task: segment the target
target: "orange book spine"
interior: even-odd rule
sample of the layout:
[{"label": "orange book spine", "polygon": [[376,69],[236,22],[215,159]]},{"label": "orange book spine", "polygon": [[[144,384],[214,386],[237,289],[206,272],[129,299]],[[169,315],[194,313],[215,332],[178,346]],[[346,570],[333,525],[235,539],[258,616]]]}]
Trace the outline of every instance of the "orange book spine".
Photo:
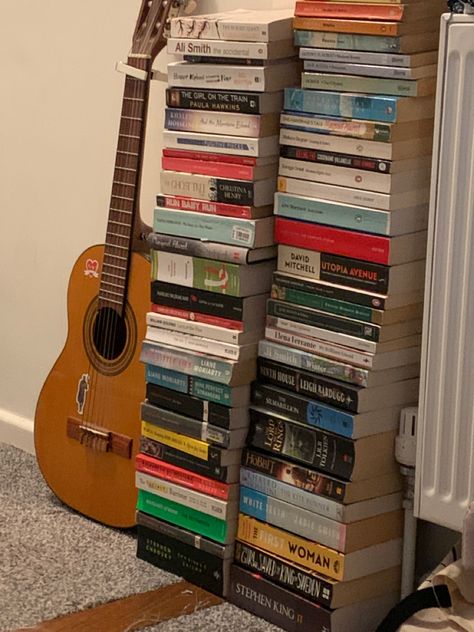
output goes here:
[{"label": "orange book spine", "polygon": [[364,19],[373,20],[391,20],[400,21],[404,14],[404,5],[398,5],[357,4],[353,3],[318,1],[296,1],[295,15],[301,17],[332,18]]},{"label": "orange book spine", "polygon": [[294,17],[294,29],[299,30],[308,30],[328,32],[348,33],[361,34],[391,36],[396,36],[400,34],[400,24],[397,22],[367,21],[359,20],[331,19],[300,17]]}]

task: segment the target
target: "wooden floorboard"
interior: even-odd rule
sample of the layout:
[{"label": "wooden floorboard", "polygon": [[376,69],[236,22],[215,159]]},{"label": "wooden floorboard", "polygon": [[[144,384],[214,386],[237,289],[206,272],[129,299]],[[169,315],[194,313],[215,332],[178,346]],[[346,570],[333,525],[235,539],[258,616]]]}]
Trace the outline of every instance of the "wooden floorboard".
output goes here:
[{"label": "wooden floorboard", "polygon": [[222,599],[200,588],[185,581],[181,581],[155,590],[107,603],[97,607],[43,622],[35,626],[20,629],[15,632],[132,632],[185,614],[189,614],[222,603]]}]

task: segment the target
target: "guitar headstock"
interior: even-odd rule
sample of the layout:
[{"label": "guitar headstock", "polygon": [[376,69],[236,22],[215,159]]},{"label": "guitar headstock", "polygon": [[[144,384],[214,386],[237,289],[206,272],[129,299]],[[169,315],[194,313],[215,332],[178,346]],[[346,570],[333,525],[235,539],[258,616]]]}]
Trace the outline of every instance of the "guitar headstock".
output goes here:
[{"label": "guitar headstock", "polygon": [[192,2],[192,0],[143,0],[133,38],[131,53],[135,55],[143,55],[148,56],[153,60],[165,45],[167,33],[169,29],[169,19],[176,17],[188,7]]}]

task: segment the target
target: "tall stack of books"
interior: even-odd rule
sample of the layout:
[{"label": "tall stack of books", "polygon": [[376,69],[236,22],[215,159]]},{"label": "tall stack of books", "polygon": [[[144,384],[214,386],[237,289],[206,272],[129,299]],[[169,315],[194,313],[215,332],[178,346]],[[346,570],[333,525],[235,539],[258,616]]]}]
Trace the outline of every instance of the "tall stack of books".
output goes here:
[{"label": "tall stack of books", "polygon": [[230,600],[287,630],[365,632],[375,629],[398,596],[403,531],[399,474],[393,448],[402,408],[417,402],[422,318],[422,309],[439,17],[443,10],[443,2],[382,0],[378,3],[324,0],[296,1],[295,37],[304,65],[301,87],[287,89],[281,121],[279,182],[275,205],[278,264],[268,305],[265,340],[259,344],[258,380],[253,389],[248,447],[243,456],[236,559],[231,575]]},{"label": "tall stack of books", "polygon": [[258,341],[264,336],[265,312],[276,263],[274,236],[273,202],[277,181],[279,144],[279,119],[285,86],[294,85],[300,63],[293,45],[292,11],[267,12],[238,12],[172,20],[168,51],[185,58],[170,64],[160,190],[154,214],[153,232],[150,236],[152,266],[151,305],[141,359],[146,365],[147,397],[142,406],[142,444],[137,460],[138,514],[138,556],[223,596],[227,592],[237,523],[239,469],[249,423],[250,383],[255,379]]}]

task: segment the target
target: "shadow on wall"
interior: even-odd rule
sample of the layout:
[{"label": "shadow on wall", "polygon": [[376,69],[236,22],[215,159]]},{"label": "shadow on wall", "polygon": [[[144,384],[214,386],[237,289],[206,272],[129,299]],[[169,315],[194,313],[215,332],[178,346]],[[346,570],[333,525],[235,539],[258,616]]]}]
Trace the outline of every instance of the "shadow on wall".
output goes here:
[{"label": "shadow on wall", "polygon": [[417,528],[416,585],[420,584],[425,576],[435,569],[452,547],[460,541],[461,537],[460,533],[419,519]]}]

